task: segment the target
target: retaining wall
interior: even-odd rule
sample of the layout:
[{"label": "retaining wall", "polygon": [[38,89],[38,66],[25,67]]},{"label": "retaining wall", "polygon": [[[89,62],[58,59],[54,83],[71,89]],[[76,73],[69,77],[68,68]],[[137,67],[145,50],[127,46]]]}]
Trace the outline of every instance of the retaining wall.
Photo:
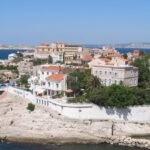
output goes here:
[{"label": "retaining wall", "polygon": [[126,109],[121,109],[100,107],[96,105],[92,104],[69,104],[59,103],[54,100],[56,99],[49,99],[40,97],[36,97],[29,92],[19,89],[12,87],[8,87],[8,92],[30,100],[32,103],[42,105],[46,107],[49,107],[54,110],[58,112],[62,115],[75,119],[89,119],[94,120],[92,119],[103,120],[107,120],[124,121],[135,122],[150,123],[150,106],[142,106],[130,107]]}]

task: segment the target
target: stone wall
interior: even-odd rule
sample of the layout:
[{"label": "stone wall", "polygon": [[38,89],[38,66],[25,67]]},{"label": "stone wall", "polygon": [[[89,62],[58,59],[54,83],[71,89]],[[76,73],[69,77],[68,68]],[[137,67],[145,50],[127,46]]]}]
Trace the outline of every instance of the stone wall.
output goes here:
[{"label": "stone wall", "polygon": [[50,107],[52,109],[56,111],[62,115],[73,119],[88,120],[106,120],[131,122],[146,123],[150,123],[150,106],[142,106],[130,107],[126,109],[121,109],[100,107],[96,105],[92,104],[70,104],[58,102],[54,99],[49,99],[40,97],[36,97],[29,92],[19,89],[11,87],[9,87],[8,90],[8,92],[22,97],[27,99],[36,104],[42,105],[46,107]]}]

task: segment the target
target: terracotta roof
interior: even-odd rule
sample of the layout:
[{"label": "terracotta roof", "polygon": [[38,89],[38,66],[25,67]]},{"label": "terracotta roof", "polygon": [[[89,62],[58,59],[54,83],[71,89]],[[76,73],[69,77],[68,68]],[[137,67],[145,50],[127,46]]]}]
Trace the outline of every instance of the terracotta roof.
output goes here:
[{"label": "terracotta roof", "polygon": [[122,58],[118,58],[119,60],[124,61],[129,61],[126,59]]},{"label": "terracotta roof", "polygon": [[60,66],[43,66],[42,69],[43,70],[49,71],[47,70],[57,71],[64,70],[64,67]]},{"label": "terracotta roof", "polygon": [[121,54],[115,53],[108,56],[112,57],[122,57],[124,55]]},{"label": "terracotta roof", "polygon": [[59,80],[59,81],[64,79],[64,74],[54,74],[49,76],[45,79],[48,80]]},{"label": "terracotta roof", "polygon": [[91,56],[86,56],[82,58],[82,60],[87,61],[92,61],[93,57]]},{"label": "terracotta roof", "polygon": [[115,49],[108,49],[107,53],[110,54],[115,53]]},{"label": "terracotta roof", "polygon": [[101,61],[110,62],[111,60],[107,58],[100,58]]}]

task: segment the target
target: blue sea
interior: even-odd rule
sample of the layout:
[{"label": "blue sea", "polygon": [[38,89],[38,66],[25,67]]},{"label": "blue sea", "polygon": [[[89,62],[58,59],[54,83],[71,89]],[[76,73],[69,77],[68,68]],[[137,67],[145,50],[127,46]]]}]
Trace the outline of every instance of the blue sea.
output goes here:
[{"label": "blue sea", "polygon": [[8,59],[8,55],[12,53],[23,52],[27,51],[25,50],[21,50],[17,49],[19,50],[0,50],[0,60],[4,60]]},{"label": "blue sea", "polygon": [[0,143],[0,150],[146,150],[144,149],[138,148],[134,148],[124,147],[114,146],[107,144],[92,145],[88,144],[84,145],[80,144],[74,144],[58,145],[60,146],[51,144],[47,145],[29,144],[22,144],[10,143],[8,144],[4,143]]},{"label": "blue sea", "polygon": [[[27,50],[0,50],[0,60],[4,60],[8,59],[8,55],[12,53],[17,53],[19,51],[20,52],[24,52]],[[126,53],[130,52],[134,50],[137,50],[133,48],[115,48],[121,53]],[[137,49],[139,50],[144,51],[146,53],[150,53],[150,49]]]},{"label": "blue sea", "polygon": [[115,48],[121,53],[125,53],[132,52],[134,50],[139,50],[144,52],[145,53],[150,53],[150,49],[146,49],[136,48]]}]

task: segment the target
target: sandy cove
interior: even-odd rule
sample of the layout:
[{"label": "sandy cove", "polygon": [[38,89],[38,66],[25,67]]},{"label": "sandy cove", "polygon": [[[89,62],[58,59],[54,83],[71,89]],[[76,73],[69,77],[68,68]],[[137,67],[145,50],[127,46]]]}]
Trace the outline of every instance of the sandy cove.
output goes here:
[{"label": "sandy cove", "polygon": [[[74,120],[66,118],[55,112],[47,108],[40,106],[36,106],[35,111],[33,112],[28,111],[26,108],[29,102],[29,101],[14,95],[4,92],[0,97],[0,139],[5,140],[17,142],[36,143],[54,143],[58,144],[65,143],[104,143],[117,144],[127,146],[133,146],[144,147],[150,149],[150,140],[140,139],[134,139],[133,138],[126,136],[130,134],[122,130],[129,124],[121,123],[115,123],[116,125],[110,121],[102,120],[104,121],[91,121],[93,122],[87,120],[83,121]],[[136,125],[136,130],[142,129],[143,124]],[[147,131],[150,129],[150,125],[145,124],[144,126]],[[115,129],[116,128],[113,132],[115,131],[115,135],[112,136],[112,123]],[[129,125],[134,127],[133,124]],[[120,128],[116,126],[122,126]],[[136,131],[132,131],[133,133]]]}]

